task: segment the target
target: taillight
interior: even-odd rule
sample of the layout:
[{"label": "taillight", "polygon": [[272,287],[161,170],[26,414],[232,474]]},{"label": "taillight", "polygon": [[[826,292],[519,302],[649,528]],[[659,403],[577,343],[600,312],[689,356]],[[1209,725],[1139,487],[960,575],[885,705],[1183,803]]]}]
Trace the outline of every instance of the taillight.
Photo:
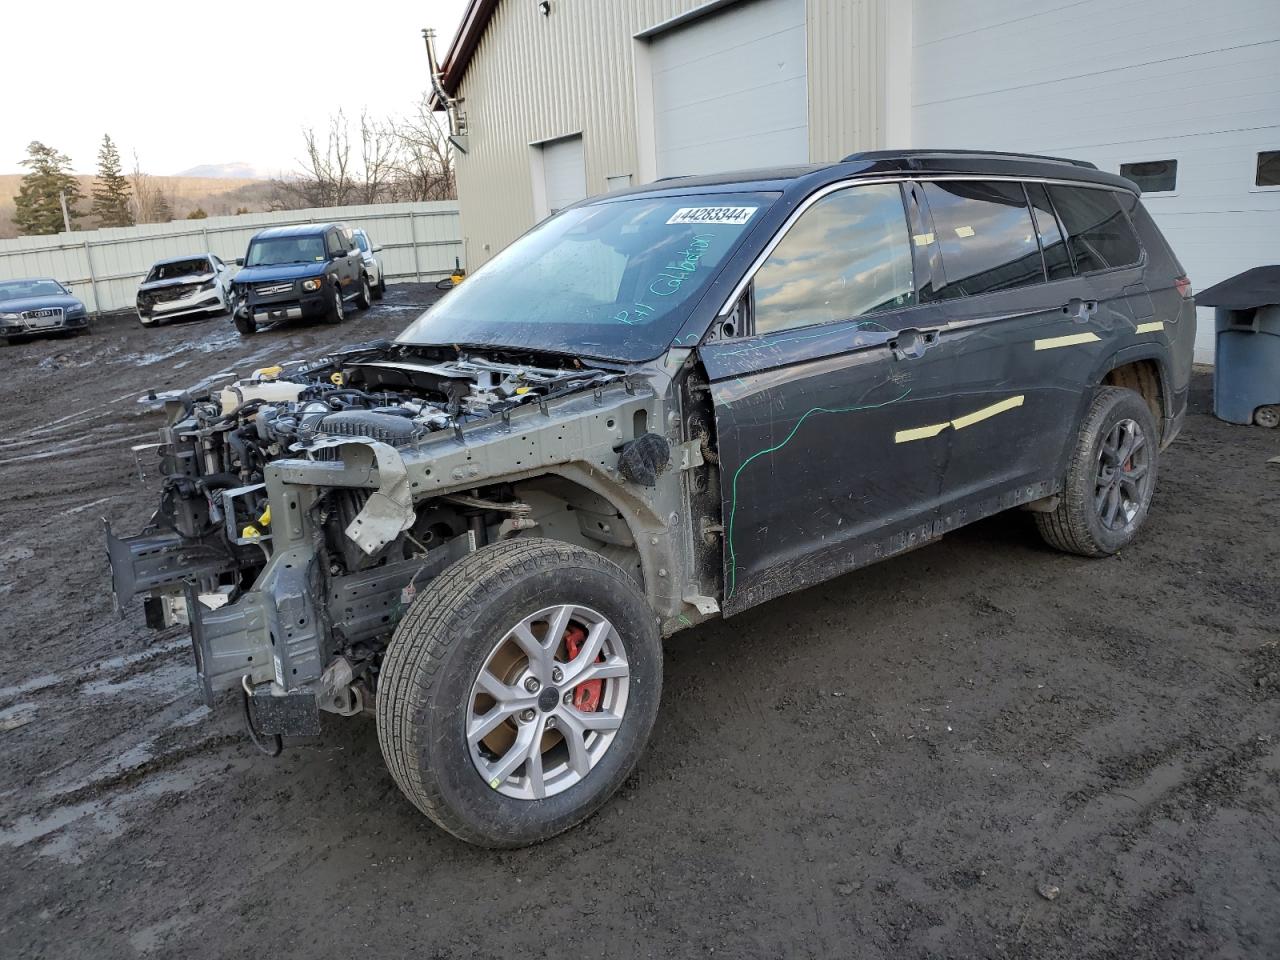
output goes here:
[{"label": "taillight", "polygon": [[1175,288],[1181,297],[1185,299],[1192,296],[1192,287],[1191,282],[1188,277],[1183,276],[1175,279],[1174,284]]}]

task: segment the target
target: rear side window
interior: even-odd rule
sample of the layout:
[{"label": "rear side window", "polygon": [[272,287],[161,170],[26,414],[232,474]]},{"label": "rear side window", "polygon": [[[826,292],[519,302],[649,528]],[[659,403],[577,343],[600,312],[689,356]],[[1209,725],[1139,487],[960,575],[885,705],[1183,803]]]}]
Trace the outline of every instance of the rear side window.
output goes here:
[{"label": "rear side window", "polygon": [[754,276],[755,333],[759,333],[848,319],[909,305],[914,302],[912,258],[900,188],[895,184],[872,184],[840,190],[816,202],[793,225]]},{"label": "rear side window", "polygon": [[343,244],[339,233],[336,229],[326,235],[328,253],[332,256],[346,252],[346,248]]},{"label": "rear side window", "polygon": [[1067,234],[1070,247],[1075,259],[1078,274],[1137,264],[1141,257],[1141,247],[1130,221],[1122,209],[1119,195],[1112,190],[1051,185],[1049,191]]},{"label": "rear side window", "polygon": [[1040,239],[1047,277],[1050,281],[1067,278],[1073,276],[1073,269],[1067,247],[1045,187],[1038,183],[1027,183],[1026,187]]},{"label": "rear side window", "polygon": [[933,293],[934,299],[946,299],[983,294],[1043,282],[1045,278],[1035,227],[1020,183],[995,181],[928,182],[924,186],[947,283]]}]

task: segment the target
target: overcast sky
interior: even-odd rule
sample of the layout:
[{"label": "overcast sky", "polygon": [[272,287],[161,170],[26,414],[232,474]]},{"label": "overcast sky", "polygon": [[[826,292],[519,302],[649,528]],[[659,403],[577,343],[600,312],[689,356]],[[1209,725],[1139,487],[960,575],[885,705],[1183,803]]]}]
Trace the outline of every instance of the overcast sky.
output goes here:
[{"label": "overcast sky", "polygon": [[246,162],[268,174],[292,168],[301,152],[301,127],[321,127],[339,106],[354,119],[366,105],[374,115],[407,114],[429,83],[421,28],[433,27],[438,33],[437,50],[442,59],[466,6],[466,0],[312,0],[304,5],[273,0],[184,3],[121,0],[115,3],[57,0],[19,0],[5,4],[2,67],[9,86],[0,109],[0,173],[18,173],[29,141],[40,140],[69,155],[77,172],[94,173],[98,147],[104,132],[113,136],[128,169],[135,149],[145,171],[162,176],[202,164]]}]

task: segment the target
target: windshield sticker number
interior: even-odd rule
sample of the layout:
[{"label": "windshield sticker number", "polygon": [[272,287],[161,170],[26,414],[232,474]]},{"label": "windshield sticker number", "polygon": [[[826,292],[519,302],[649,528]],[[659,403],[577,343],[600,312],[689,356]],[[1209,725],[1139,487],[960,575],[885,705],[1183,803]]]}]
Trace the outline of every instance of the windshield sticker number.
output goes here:
[{"label": "windshield sticker number", "polygon": [[684,224],[710,224],[745,225],[759,207],[729,206],[679,208],[667,221],[667,225]]}]

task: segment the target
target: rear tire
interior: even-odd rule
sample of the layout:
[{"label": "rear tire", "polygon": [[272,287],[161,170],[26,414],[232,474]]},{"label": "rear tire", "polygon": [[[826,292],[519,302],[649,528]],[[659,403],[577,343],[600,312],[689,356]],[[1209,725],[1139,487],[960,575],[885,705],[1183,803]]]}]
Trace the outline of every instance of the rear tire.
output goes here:
[{"label": "rear tire", "polygon": [[1061,551],[1089,557],[1111,556],[1133,541],[1146,518],[1155,487],[1159,456],[1159,430],[1148,405],[1138,393],[1124,388],[1099,387],[1080,426],[1057,508],[1052,513],[1036,513],[1035,518],[1040,534],[1049,545]]},{"label": "rear tire", "polygon": [[[633,771],[649,738],[661,696],[662,650],[656,620],[635,582],[615,564],[582,547],[545,539],[521,539],[485,547],[452,565],[418,598],[396,630],[381,666],[376,702],[379,743],[393,778],[412,803],[441,827],[467,842],[490,847],[516,847],[539,842],[578,824],[602,806]],[[583,670],[598,668],[607,679],[579,681]],[[555,636],[534,656],[517,636],[536,645]],[[577,700],[592,683],[594,700]],[[508,738],[505,746],[490,743],[498,735]],[[492,683],[503,698],[487,696]],[[489,727],[486,718],[503,717]]]},{"label": "rear tire", "polygon": [[234,324],[238,332],[243,336],[252,336],[258,332],[258,327],[256,322],[252,317],[237,315],[234,318]]}]

